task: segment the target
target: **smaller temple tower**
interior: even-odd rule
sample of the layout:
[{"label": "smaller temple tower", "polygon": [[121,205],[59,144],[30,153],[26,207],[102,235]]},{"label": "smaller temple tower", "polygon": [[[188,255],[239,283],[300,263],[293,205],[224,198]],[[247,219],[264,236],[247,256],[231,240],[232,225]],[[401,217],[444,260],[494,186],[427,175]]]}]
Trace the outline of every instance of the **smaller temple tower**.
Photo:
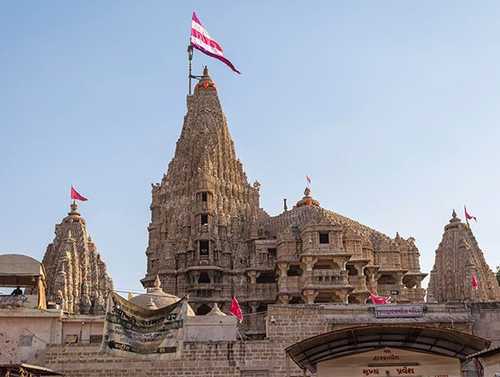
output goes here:
[{"label": "smaller temple tower", "polygon": [[73,203],[68,214],[61,223],[55,226],[55,237],[52,243],[48,245],[42,262],[47,274],[47,297],[49,301],[54,301],[60,304],[65,312],[78,314],[101,314],[105,312],[105,304],[108,293],[113,288],[111,280],[107,273],[105,264],[102,260],[95,245],[92,241],[86,227],[86,222],[77,210],[77,204]]},{"label": "smaller temple tower", "polygon": [[[441,241],[436,251],[435,262],[430,278],[428,289],[427,301],[440,303],[453,302],[475,302],[500,301],[500,288],[494,274],[487,264],[469,225],[462,222],[454,210],[450,221],[444,228],[444,233]],[[477,281],[477,289],[472,286],[473,275]]]}]

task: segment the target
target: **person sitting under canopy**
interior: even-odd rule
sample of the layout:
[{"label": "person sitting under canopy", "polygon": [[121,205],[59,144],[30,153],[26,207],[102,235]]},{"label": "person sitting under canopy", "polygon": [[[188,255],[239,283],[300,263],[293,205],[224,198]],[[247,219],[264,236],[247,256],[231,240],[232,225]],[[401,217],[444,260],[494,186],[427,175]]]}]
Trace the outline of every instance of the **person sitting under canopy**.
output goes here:
[{"label": "person sitting under canopy", "polygon": [[22,288],[21,290],[20,286],[16,286],[18,287],[16,288],[12,291],[11,295],[14,296],[22,295],[23,293]]}]

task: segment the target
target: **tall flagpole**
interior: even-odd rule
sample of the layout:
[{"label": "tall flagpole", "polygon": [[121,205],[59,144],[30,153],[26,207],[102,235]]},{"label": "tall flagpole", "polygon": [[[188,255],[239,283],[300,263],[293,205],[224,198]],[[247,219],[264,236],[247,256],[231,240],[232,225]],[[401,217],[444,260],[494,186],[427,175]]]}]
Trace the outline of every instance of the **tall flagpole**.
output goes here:
[{"label": "tall flagpole", "polygon": [[188,75],[189,87],[188,94],[191,95],[192,93],[192,65],[193,51],[193,47],[191,43],[188,46],[187,50],[188,54],[188,71],[189,69]]}]

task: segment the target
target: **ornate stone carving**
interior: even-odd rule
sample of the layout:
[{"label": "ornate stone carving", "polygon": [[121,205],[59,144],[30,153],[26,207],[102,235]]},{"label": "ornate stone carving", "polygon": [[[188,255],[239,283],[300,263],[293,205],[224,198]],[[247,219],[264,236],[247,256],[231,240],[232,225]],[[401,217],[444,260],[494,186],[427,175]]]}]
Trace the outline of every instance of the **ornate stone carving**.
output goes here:
[{"label": "ornate stone carving", "polygon": [[[500,290],[494,274],[487,264],[469,225],[461,222],[454,210],[450,221],[444,228],[444,233],[441,241],[436,251],[435,262],[430,278],[428,289],[427,302],[449,302],[500,301]],[[472,278],[475,274],[478,284],[478,289],[473,289]]]},{"label": "ornate stone carving", "polygon": [[106,271],[106,267],[88,233],[85,220],[80,215],[77,210],[77,206],[74,202],[71,206],[71,210],[61,223],[56,225],[54,241],[48,245],[42,262],[47,273],[47,299],[61,305],[64,310],[71,313],[92,314],[102,314],[105,310],[105,301],[109,292],[112,288],[112,282]]},{"label": "ornate stone carving", "polygon": [[160,184],[152,184],[151,222],[148,228],[149,233],[147,273],[142,282],[145,287],[152,287],[155,276],[159,275],[166,290],[180,296],[189,294],[190,300],[198,308],[208,302],[221,302],[225,311],[233,294],[237,296],[245,311],[250,311],[260,305],[277,302],[364,302],[372,289],[383,295],[391,295],[396,302],[423,302],[425,292],[419,284],[426,275],[420,272],[418,249],[411,238],[406,240],[398,234],[394,239],[352,220],[320,207],[320,202],[314,199],[310,188],[305,189],[303,198],[290,211],[287,207],[282,214],[272,217],[259,208],[260,182],[249,185],[241,163],[237,158],[214,83],[206,69],[193,94],[187,98],[187,112],[173,158]]}]

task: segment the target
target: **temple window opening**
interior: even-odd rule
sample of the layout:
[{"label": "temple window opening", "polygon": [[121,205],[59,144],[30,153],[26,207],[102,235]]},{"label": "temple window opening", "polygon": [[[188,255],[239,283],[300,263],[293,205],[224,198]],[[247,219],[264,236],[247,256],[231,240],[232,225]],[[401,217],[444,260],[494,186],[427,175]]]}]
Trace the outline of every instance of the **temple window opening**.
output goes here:
[{"label": "temple window opening", "polygon": [[200,255],[204,256],[208,256],[209,254],[209,241],[207,240],[200,240],[199,243],[199,249]]},{"label": "temple window opening", "polygon": [[320,232],[319,235],[319,243],[322,244],[329,244],[329,233],[327,232]]},{"label": "temple window opening", "polygon": [[208,224],[208,214],[201,214],[200,219],[201,226],[202,225]]}]

